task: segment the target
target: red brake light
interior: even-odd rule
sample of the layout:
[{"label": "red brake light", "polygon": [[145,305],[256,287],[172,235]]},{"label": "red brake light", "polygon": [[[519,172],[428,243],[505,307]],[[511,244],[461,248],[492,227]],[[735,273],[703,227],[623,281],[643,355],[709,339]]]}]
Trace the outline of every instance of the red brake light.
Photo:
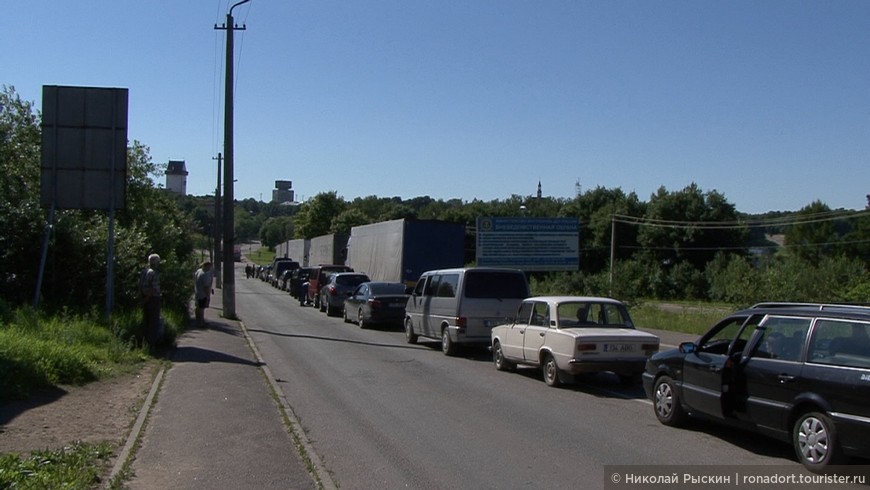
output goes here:
[{"label": "red brake light", "polygon": [[335,295],[337,290],[336,289],[334,285],[332,285],[328,287],[328,293],[331,295]]},{"label": "red brake light", "polygon": [[382,306],[382,302],[380,300],[374,299],[370,299],[369,302],[370,306],[376,308],[378,308]]},{"label": "red brake light", "polygon": [[578,344],[577,350],[580,352],[593,351],[595,351],[597,347],[596,344],[592,343],[580,343],[582,344]]},{"label": "red brake light", "polygon": [[461,328],[465,328],[467,324],[467,318],[465,317],[457,317],[456,320],[456,326]]}]

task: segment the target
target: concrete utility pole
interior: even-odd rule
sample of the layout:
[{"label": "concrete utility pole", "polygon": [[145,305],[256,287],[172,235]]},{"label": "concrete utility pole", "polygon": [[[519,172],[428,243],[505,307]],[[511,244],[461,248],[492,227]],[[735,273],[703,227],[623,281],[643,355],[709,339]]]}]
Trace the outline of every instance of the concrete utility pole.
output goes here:
[{"label": "concrete utility pole", "polygon": [[222,289],[221,262],[223,257],[221,251],[221,242],[222,236],[221,229],[223,225],[221,218],[221,208],[222,204],[221,195],[221,187],[222,155],[218,152],[217,161],[217,184],[215,194],[214,254],[213,259],[213,271],[215,279],[215,287]]},{"label": "concrete utility pole", "polygon": [[225,92],[225,130],[224,153],[224,209],[223,286],[223,309],[225,318],[236,319],[235,303],[234,252],[235,239],[234,230],[234,202],[233,187],[234,183],[233,172],[234,161],[233,140],[233,70],[234,64],[233,49],[233,34],[235,30],[246,30],[245,26],[239,27],[234,25],[232,13],[233,9],[251,0],[243,0],[233,5],[228,12],[226,24],[220,27],[216,25],[214,29],[227,30],[226,67]]}]

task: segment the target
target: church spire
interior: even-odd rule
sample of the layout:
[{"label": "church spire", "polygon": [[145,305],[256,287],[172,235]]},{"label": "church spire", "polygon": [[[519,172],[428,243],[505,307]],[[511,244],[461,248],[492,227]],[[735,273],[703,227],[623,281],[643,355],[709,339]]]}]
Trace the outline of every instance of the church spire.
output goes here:
[{"label": "church spire", "polygon": [[539,180],[537,187],[537,198],[540,199],[542,198],[542,190],[541,181]]}]

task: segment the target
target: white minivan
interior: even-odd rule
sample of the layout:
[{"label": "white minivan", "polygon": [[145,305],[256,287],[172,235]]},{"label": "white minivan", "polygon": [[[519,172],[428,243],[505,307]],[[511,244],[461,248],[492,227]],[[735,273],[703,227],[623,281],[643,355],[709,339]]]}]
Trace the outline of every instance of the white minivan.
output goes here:
[{"label": "white minivan", "polygon": [[419,336],[441,339],[442,351],[447,355],[455,355],[460,344],[474,344],[489,345],[493,327],[513,318],[521,301],[530,296],[529,286],[524,272],[516,269],[475,267],[435,270],[423,273],[406,305],[404,328],[407,341],[412,344],[416,343]]}]

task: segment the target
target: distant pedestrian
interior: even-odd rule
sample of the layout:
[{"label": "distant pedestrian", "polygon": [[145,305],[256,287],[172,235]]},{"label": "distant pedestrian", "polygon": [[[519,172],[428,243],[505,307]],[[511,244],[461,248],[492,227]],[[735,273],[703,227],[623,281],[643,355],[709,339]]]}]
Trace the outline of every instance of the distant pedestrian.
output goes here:
[{"label": "distant pedestrian", "polygon": [[205,261],[194,274],[195,292],[195,314],[197,327],[205,327],[204,310],[209,306],[211,296],[214,292],[212,285],[213,275],[211,262]]},{"label": "distant pedestrian", "polygon": [[145,331],[145,338],[153,350],[162,338],[161,311],[161,306],[162,300],[160,288],[158,268],[160,263],[160,257],[156,254],[152,254],[148,256],[148,266],[143,272],[140,278],[139,289],[142,300]]}]

